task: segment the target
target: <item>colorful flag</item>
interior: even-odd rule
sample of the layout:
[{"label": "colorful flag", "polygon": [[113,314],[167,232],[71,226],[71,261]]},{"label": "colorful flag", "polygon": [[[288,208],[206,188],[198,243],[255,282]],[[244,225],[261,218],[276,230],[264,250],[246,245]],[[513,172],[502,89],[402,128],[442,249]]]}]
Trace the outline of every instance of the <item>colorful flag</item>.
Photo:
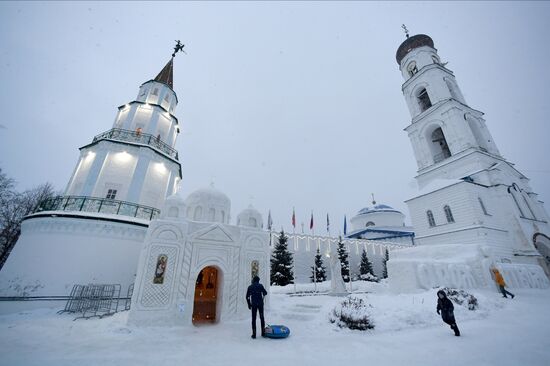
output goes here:
[{"label": "colorful flag", "polygon": [[295,211],[293,207],[292,221],[292,225],[295,229],[296,224],[295,213]]},{"label": "colorful flag", "polygon": [[330,225],[329,216],[327,212],[327,233],[331,232],[330,231]]},{"label": "colorful flag", "polygon": [[269,232],[270,231],[272,230],[272,225],[273,223],[270,210],[269,209],[267,224]]},{"label": "colorful flag", "polygon": [[344,227],[343,232],[344,230],[344,236],[346,236],[347,232],[347,223],[346,214],[344,217]]},{"label": "colorful flag", "polygon": [[310,230],[314,229],[313,228],[314,223],[313,218],[313,213],[311,213],[310,226]]}]

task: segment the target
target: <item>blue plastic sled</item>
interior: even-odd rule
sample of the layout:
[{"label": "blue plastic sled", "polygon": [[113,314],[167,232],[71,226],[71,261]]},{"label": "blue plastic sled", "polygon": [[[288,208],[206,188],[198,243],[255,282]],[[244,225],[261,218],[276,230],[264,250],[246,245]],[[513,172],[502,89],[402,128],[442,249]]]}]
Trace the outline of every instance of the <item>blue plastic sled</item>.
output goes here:
[{"label": "blue plastic sled", "polygon": [[264,330],[265,336],[265,337],[270,338],[285,338],[289,336],[290,334],[290,329],[287,327],[283,325],[267,325]]}]

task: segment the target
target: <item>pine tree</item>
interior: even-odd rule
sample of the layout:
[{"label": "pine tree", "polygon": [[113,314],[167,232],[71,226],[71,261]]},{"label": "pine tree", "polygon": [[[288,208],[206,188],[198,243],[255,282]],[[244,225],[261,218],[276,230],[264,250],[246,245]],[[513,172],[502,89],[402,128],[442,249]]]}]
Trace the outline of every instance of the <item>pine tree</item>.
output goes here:
[{"label": "pine tree", "polygon": [[341,263],[342,273],[342,277],[345,283],[350,281],[350,269],[349,265],[348,254],[344,246],[344,244],[341,237],[339,237],[339,240],[337,246],[337,251],[338,257]]},{"label": "pine tree", "polygon": [[270,284],[275,285],[284,286],[295,282],[292,269],[293,265],[293,257],[287,246],[288,237],[285,235],[284,230],[281,230],[278,241],[273,250],[271,260],[271,269]]},{"label": "pine tree", "polygon": [[[326,280],[326,269],[323,265],[322,256],[319,249],[317,249],[317,253],[314,260],[314,266],[311,267],[312,273],[311,277],[310,275],[311,282],[315,282],[315,278],[317,282],[322,282]],[[315,271],[316,269],[316,275],[315,273],[314,275]]]},{"label": "pine tree", "polygon": [[372,265],[368,258],[367,254],[365,249],[363,249],[361,257],[361,259],[359,267],[360,278],[367,281],[377,282],[378,280],[376,276],[374,275]]},{"label": "pine tree", "polygon": [[385,250],[385,255],[383,259],[382,260],[382,265],[383,269],[382,278],[384,278],[384,279],[388,277],[387,270],[387,262],[389,259],[389,253],[387,247]]}]

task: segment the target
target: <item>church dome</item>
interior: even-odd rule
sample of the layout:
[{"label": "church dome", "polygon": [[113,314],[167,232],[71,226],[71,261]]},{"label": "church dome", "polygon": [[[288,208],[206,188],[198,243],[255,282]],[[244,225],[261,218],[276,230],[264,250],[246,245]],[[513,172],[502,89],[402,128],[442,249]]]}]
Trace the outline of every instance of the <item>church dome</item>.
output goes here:
[{"label": "church dome", "polygon": [[237,225],[261,229],[263,228],[263,219],[261,213],[255,209],[251,204],[247,208],[240,212],[237,218]]},{"label": "church dome", "polygon": [[396,62],[400,65],[402,60],[408,53],[414,49],[425,46],[429,47],[434,48],[434,43],[432,39],[428,36],[423,34],[419,34],[408,38],[400,45],[396,53]]},{"label": "church dome", "polygon": [[375,204],[372,206],[366,207],[358,211],[356,215],[350,219],[351,227],[352,232],[363,230],[369,227],[382,227],[386,228],[393,227],[400,227],[404,226],[404,214],[388,205],[384,204]]},{"label": "church dome", "polygon": [[185,201],[187,208],[187,217],[189,220],[205,222],[217,222],[227,224],[229,223],[230,215],[231,202],[227,195],[211,186],[211,187],[199,189],[190,194]]}]

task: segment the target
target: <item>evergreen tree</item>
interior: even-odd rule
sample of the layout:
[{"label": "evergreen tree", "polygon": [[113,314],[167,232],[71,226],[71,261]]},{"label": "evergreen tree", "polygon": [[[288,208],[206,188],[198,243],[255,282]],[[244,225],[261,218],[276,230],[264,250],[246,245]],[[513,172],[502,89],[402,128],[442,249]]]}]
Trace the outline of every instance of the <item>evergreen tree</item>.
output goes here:
[{"label": "evergreen tree", "polygon": [[344,246],[344,244],[341,237],[339,237],[339,240],[337,246],[337,251],[338,257],[341,263],[342,273],[342,277],[345,283],[350,281],[350,269],[349,265],[348,254]]},{"label": "evergreen tree", "polygon": [[271,260],[271,269],[270,284],[275,285],[284,286],[295,282],[292,269],[293,259],[292,253],[288,249],[287,243],[288,239],[283,230],[281,230],[278,241],[273,250]]},{"label": "evergreen tree", "polygon": [[317,249],[317,253],[314,260],[314,266],[311,267],[312,273],[311,277],[310,275],[311,282],[315,282],[315,278],[317,282],[322,282],[326,280],[326,269],[323,265],[322,256],[319,249]]},{"label": "evergreen tree", "polygon": [[384,278],[384,279],[388,277],[387,270],[387,262],[389,259],[389,253],[387,247],[385,250],[385,255],[383,259],[382,260],[382,265],[383,269],[382,278]]},{"label": "evergreen tree", "polygon": [[361,257],[360,265],[359,266],[360,278],[364,280],[375,282],[379,281],[378,280],[376,276],[374,275],[372,265],[368,258],[367,254],[365,249],[363,249]]}]

